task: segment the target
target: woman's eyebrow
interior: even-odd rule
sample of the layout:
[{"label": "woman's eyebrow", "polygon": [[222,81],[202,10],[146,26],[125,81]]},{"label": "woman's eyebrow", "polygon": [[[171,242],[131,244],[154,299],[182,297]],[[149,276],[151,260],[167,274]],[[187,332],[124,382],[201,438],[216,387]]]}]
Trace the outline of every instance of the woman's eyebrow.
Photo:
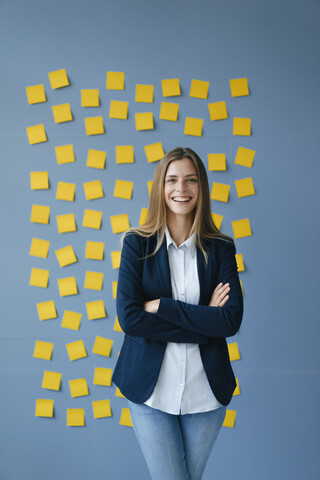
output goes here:
[{"label": "woman's eyebrow", "polygon": [[[198,176],[197,174],[188,174],[186,175],[185,176],[185,177]],[[168,177],[177,177],[177,175],[170,174],[172,175],[166,175],[166,179]]]}]

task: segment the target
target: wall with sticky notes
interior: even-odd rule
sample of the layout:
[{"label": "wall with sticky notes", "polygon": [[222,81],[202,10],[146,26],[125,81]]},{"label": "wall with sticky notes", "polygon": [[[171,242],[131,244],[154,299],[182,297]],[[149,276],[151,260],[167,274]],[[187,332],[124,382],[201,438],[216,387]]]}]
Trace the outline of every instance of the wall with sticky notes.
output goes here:
[{"label": "wall with sticky notes", "polygon": [[190,146],[200,155],[208,172],[212,218],[221,231],[235,238],[237,263],[245,305],[244,321],[237,335],[227,339],[230,359],[237,378],[237,387],[226,414],[223,427],[202,479],[227,478],[270,480],[319,478],[320,472],[318,449],[319,400],[318,291],[319,187],[318,82],[319,2],[292,0],[225,0],[210,0],[174,2],[75,0],[50,2],[13,0],[1,3],[0,26],[2,76],[0,94],[1,297],[0,360],[1,479],[10,480],[25,478],[54,480],[71,478],[150,479],[149,474],[135,437],[126,400],[111,379],[123,339],[115,305],[121,251],[120,238],[125,229],[145,222],[155,168],[164,154],[176,146]]}]

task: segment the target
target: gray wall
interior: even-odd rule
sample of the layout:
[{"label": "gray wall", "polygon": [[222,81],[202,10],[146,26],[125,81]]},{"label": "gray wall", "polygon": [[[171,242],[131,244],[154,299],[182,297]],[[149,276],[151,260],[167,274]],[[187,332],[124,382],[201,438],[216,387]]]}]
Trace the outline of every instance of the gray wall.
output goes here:
[{"label": "gray wall", "polygon": [[[319,105],[319,1],[310,0],[261,0],[139,1],[2,0],[0,7],[1,102],[1,332],[0,403],[1,407],[0,474],[1,480],[40,479],[101,479],[150,478],[131,428],[119,426],[119,417],[127,400],[115,397],[115,387],[92,386],[94,366],[114,367],[123,336],[112,329],[116,314],[111,285],[118,273],[112,269],[110,252],[119,249],[119,234],[112,234],[109,215],[128,213],[131,225],[138,224],[141,207],[148,207],[147,180],[151,180],[156,166],[145,161],[144,146],[161,140],[166,151],[178,145],[191,146],[207,163],[207,153],[227,153],[228,172],[209,172],[210,186],[214,180],[232,185],[228,205],[212,201],[212,211],[224,215],[222,231],[232,235],[231,220],[249,217],[254,235],[236,241],[238,252],[243,254],[247,271],[240,273],[245,295],[244,322],[236,338],[242,359],[233,363],[242,394],[234,398],[229,408],[237,411],[235,428],[223,428],[203,478],[229,479],[234,474],[240,479],[315,479],[320,475],[318,434],[319,414],[319,320],[317,304],[319,263],[318,259],[319,151],[318,119]],[[178,123],[160,121],[161,79],[179,77],[183,96],[172,99],[180,104]],[[107,319],[88,322],[84,302],[102,298],[106,301]],[[80,227],[85,207],[104,211],[101,232]],[[76,233],[58,235],[54,215],[74,212],[78,228]],[[57,265],[54,250],[72,243],[79,263],[62,269]],[[85,167],[88,148],[107,150],[107,164],[103,172]],[[136,162],[132,165],[115,165],[114,145],[134,144]],[[31,205],[35,203],[52,206],[49,226],[30,224]],[[57,181],[76,182],[75,204],[54,200]],[[104,262],[83,259],[86,240],[106,241]],[[84,116],[103,115],[106,134],[94,137],[85,136]],[[152,105],[133,102],[136,83],[154,84],[156,98]],[[109,102],[113,99],[130,101],[128,121],[108,119]],[[211,123],[206,103],[226,99],[230,119]],[[80,295],[60,298],[56,279],[75,274]],[[65,427],[65,408],[86,408],[86,426],[82,428]],[[83,289],[85,270],[103,271],[105,275],[102,293]],[[51,240],[48,259],[42,260],[28,255],[32,236]],[[36,303],[54,298],[59,318],[40,323],[37,315]],[[44,369],[63,373],[61,390],[55,393],[40,388]],[[90,109],[80,108],[81,88],[100,88],[101,107]],[[101,200],[85,201],[82,182],[101,179],[106,197]],[[84,313],[79,333],[60,328],[65,308]],[[54,398],[56,410],[52,419],[34,417],[35,398]],[[75,120],[64,124],[54,124],[51,105],[70,102]],[[155,130],[146,132],[135,132],[134,112],[154,111]],[[54,145],[74,144],[76,164],[56,165]],[[89,354],[87,358],[70,363],[64,344],[82,338]],[[28,106],[24,87],[41,83],[45,86],[48,102]],[[52,341],[55,347],[51,362],[32,358],[35,339]],[[233,180],[252,175],[256,196],[238,200]],[[252,170],[233,164],[238,145],[257,150]],[[124,92],[105,90],[105,77],[108,70],[127,73]],[[132,201],[113,198],[115,178],[135,181]],[[201,138],[182,135],[185,116],[204,118],[204,130]],[[28,146],[26,126],[44,123],[49,142]],[[48,289],[28,286],[32,266],[51,270]],[[49,171],[50,190],[30,191],[29,171]],[[96,334],[115,340],[108,359],[90,353]],[[93,420],[91,401],[110,398],[113,418]],[[47,72],[66,67],[71,86],[52,91]],[[70,398],[68,379],[86,377],[91,395],[74,399]],[[230,97],[229,78],[248,77],[250,97]],[[188,97],[192,78],[210,81],[208,101]],[[252,118],[252,137],[232,136],[233,116]]]}]

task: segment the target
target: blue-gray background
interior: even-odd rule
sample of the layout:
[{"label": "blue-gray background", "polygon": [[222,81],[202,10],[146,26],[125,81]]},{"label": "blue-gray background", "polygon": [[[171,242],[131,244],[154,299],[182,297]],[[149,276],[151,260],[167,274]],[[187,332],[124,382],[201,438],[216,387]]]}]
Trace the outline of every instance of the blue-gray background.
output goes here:
[{"label": "blue-gray background", "polygon": [[[0,480],[41,479],[103,479],[150,478],[131,428],[119,426],[119,416],[127,401],[115,397],[115,387],[93,387],[92,380],[94,366],[114,367],[123,336],[112,329],[116,312],[110,283],[118,277],[111,265],[110,251],[119,249],[119,235],[112,234],[109,215],[128,212],[131,225],[138,223],[141,208],[148,205],[147,181],[152,179],[156,164],[147,164],[143,146],[161,140],[166,151],[178,144],[193,147],[207,163],[206,153],[227,153],[228,172],[209,173],[209,180],[232,184],[228,205],[212,201],[212,211],[224,215],[223,232],[231,234],[231,220],[249,217],[254,235],[236,242],[238,252],[243,253],[246,269],[241,275],[245,296],[244,323],[236,339],[242,358],[233,364],[242,392],[229,406],[238,412],[234,429],[223,428],[205,472],[204,479],[299,479],[313,480],[319,478],[319,316],[317,307],[319,264],[318,258],[319,154],[319,0],[198,0],[163,0],[159,2],[147,0],[52,0],[2,0],[0,8],[1,98],[1,365],[0,369],[1,401]],[[179,123],[160,121],[161,79],[180,77],[182,96],[171,100],[180,103]],[[101,263],[84,259],[85,240],[106,241],[105,260]],[[71,243],[80,262],[60,270],[53,250]],[[84,207],[104,211],[102,231],[81,228]],[[75,212],[78,232],[58,236],[55,214]],[[87,322],[85,301],[104,298],[108,319]],[[105,275],[103,293],[82,289],[85,270],[103,271]],[[80,295],[61,299],[57,287],[57,278],[75,274]],[[105,171],[85,168],[88,147],[108,151]],[[66,102],[70,102],[75,121],[58,125],[54,124],[50,106]],[[134,103],[135,83],[155,84],[155,101],[152,105]],[[34,417],[35,398],[55,398],[55,415],[52,420]],[[82,182],[101,178],[106,198],[87,202],[84,197]],[[57,181],[77,183],[75,204],[54,200]],[[54,298],[60,318],[39,323],[35,304]],[[64,344],[82,337],[89,355],[87,359],[69,362]],[[65,409],[71,407],[86,408],[86,428],[65,427]],[[103,115],[106,135],[87,137],[84,131],[84,116]],[[28,286],[31,267],[50,268],[49,290]],[[126,122],[107,118],[110,99],[129,101],[129,117]],[[203,138],[183,136],[184,116],[205,118]],[[32,203],[51,205],[50,225],[29,224]],[[25,127],[44,122],[49,142],[29,147]],[[79,333],[60,328],[64,308],[84,313]],[[209,122],[207,102],[226,100],[230,119],[218,122]],[[154,111],[155,131],[135,132],[134,111]],[[80,108],[80,88],[100,88],[101,108]],[[252,137],[232,137],[232,116],[252,117]],[[114,145],[135,145],[135,165],[115,165]],[[90,352],[96,334],[115,340],[110,358],[98,357]],[[44,369],[63,372],[61,392],[40,389]],[[67,380],[84,376],[88,380],[90,396],[71,400]],[[77,163],[57,166],[54,145],[74,144]],[[238,200],[233,180],[252,175],[257,195]],[[32,236],[51,240],[48,260],[28,256]],[[36,338],[54,342],[52,362],[31,358]],[[28,106],[24,87],[41,83],[45,86],[48,102]],[[135,181],[132,201],[112,197],[115,178]],[[29,171],[49,171],[50,187],[49,191],[30,191]],[[238,145],[257,150],[252,170],[233,164]],[[191,78],[210,81],[208,101],[188,98]],[[93,420],[91,401],[110,397],[113,418]],[[51,91],[47,72],[66,67],[71,86]],[[126,72],[125,91],[119,92],[104,89],[108,70]],[[248,77],[250,97],[230,98],[229,78]]]}]

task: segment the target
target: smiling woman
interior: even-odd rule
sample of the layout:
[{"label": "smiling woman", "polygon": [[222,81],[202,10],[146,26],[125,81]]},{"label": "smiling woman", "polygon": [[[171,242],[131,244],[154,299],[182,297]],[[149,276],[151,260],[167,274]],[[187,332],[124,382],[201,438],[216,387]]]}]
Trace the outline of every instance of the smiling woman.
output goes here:
[{"label": "smiling woman", "polygon": [[133,426],[153,479],[180,480],[200,480],[211,450],[223,423],[226,409],[236,385],[229,358],[226,337],[236,334],[242,321],[243,304],[235,258],[235,248],[232,239],[221,234],[214,224],[211,216],[209,189],[205,167],[197,154],[189,148],[176,148],[165,155],[156,168],[147,219],[143,226],[130,229],[124,238],[118,282],[117,301],[118,318],[125,335],[124,341],[112,380],[128,399]]}]

